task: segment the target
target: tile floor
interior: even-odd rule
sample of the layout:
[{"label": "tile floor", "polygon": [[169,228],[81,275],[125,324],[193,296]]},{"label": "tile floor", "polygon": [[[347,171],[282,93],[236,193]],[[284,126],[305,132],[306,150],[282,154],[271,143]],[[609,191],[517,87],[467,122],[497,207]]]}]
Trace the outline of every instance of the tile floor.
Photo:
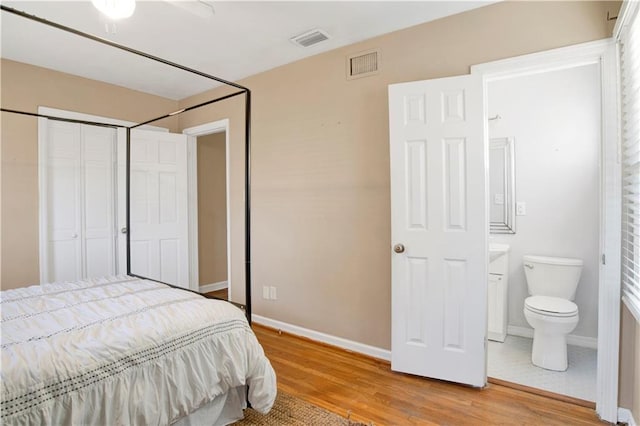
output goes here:
[{"label": "tile floor", "polygon": [[589,401],[595,401],[596,392],[597,350],[568,345],[568,358],[569,368],[564,372],[557,372],[543,369],[532,364],[530,359],[532,343],[532,339],[508,335],[504,343],[489,341],[488,358],[488,376],[499,379],[562,394]]}]

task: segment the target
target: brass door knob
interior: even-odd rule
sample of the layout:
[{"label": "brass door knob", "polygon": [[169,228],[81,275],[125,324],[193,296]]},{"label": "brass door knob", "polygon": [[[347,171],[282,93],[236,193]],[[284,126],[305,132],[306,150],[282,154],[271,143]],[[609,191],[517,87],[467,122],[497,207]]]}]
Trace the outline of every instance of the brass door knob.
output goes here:
[{"label": "brass door knob", "polygon": [[405,248],[403,244],[395,244],[393,248],[394,252],[399,253],[403,253],[405,250]]}]

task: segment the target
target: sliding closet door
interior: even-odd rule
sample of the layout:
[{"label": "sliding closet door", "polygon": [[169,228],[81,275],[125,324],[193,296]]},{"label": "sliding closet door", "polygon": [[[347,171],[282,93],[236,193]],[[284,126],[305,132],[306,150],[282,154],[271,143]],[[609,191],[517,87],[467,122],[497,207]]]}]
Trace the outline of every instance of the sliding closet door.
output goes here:
[{"label": "sliding closet door", "polygon": [[115,129],[46,120],[40,131],[45,131],[40,148],[40,182],[41,282],[73,281],[85,278],[116,274],[115,255]]}]

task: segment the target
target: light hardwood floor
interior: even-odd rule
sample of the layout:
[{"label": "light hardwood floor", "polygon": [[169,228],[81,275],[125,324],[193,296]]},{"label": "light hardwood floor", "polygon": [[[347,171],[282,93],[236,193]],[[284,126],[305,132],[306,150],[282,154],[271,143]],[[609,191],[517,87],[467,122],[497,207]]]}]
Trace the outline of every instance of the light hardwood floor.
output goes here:
[{"label": "light hardwood floor", "polygon": [[215,297],[221,299],[228,300],[228,289],[221,289],[223,290],[219,290],[207,293],[205,293],[209,296]]},{"label": "light hardwood floor", "polygon": [[488,425],[492,424],[515,425],[594,425],[603,424],[592,409],[492,383],[484,389],[479,389],[392,372],[388,363],[284,333],[262,326],[253,324],[254,330],[277,374],[279,390],[289,393],[316,405],[356,421],[378,425]]}]

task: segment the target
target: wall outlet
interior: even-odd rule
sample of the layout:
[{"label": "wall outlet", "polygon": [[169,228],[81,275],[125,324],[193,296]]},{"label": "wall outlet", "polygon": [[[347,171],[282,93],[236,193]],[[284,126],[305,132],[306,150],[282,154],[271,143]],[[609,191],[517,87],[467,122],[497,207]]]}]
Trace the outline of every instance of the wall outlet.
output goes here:
[{"label": "wall outlet", "polygon": [[516,215],[518,216],[522,216],[526,215],[526,203],[524,202],[517,202],[516,205]]},{"label": "wall outlet", "polygon": [[262,287],[263,293],[263,299],[270,299],[270,287],[268,286],[264,286]]},{"label": "wall outlet", "polygon": [[270,289],[270,299],[273,300],[277,300],[277,290],[275,286],[271,286]]}]

